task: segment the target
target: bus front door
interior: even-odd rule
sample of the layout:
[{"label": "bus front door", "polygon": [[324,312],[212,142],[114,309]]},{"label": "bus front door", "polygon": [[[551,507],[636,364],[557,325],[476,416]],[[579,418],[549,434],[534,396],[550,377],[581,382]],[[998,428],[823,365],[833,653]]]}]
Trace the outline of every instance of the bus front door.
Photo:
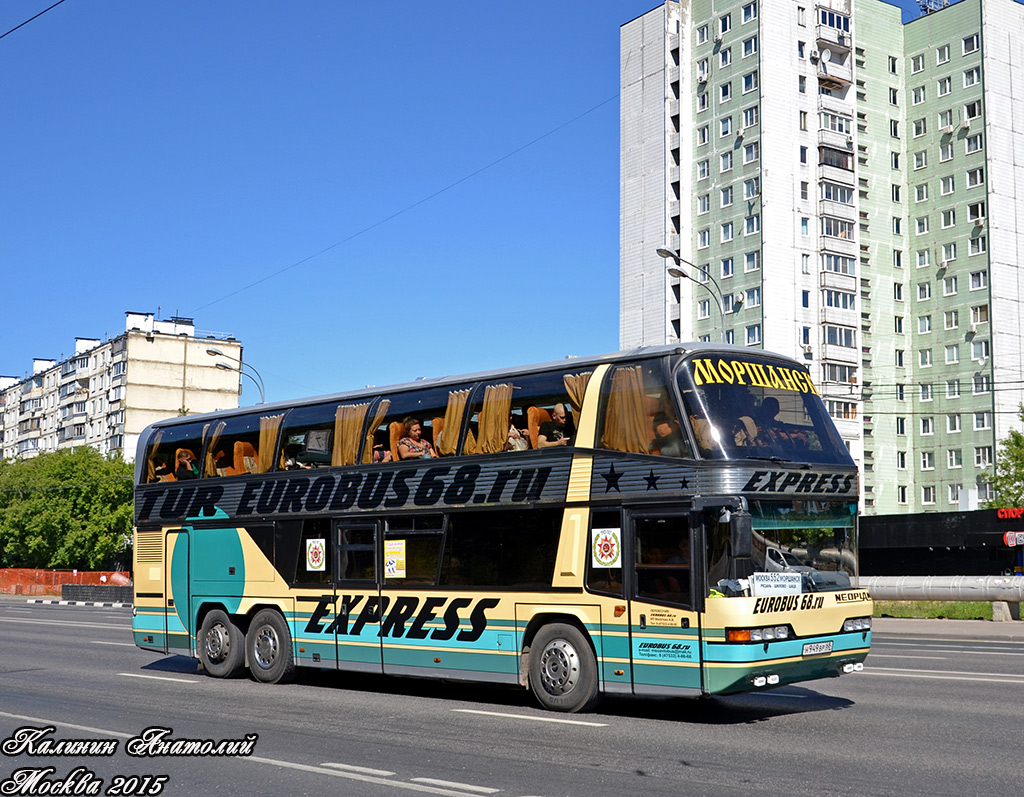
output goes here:
[{"label": "bus front door", "polygon": [[176,528],[166,532],[165,551],[166,560],[164,569],[165,585],[164,589],[165,603],[165,636],[167,653],[183,652],[188,655],[193,655],[195,649],[194,636],[196,629],[192,628],[191,615],[191,607],[190,540],[188,528]]},{"label": "bus front door", "polygon": [[382,673],[380,629],[384,608],[381,604],[376,547],[379,532],[377,523],[364,521],[340,521],[335,524],[335,547],[337,559],[335,588],[336,596],[336,619],[332,622],[337,646],[337,667],[341,670]]},{"label": "bus front door", "polygon": [[630,515],[632,576],[629,590],[630,642],[634,693],[691,696],[701,694],[701,672],[698,613],[693,609],[693,582],[690,564],[692,538],[688,513],[679,512],[640,513]]}]

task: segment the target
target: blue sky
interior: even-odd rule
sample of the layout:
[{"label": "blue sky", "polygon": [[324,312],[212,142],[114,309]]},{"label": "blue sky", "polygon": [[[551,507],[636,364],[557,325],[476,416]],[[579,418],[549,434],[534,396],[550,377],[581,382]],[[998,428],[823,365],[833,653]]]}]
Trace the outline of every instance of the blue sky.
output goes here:
[{"label": "blue sky", "polygon": [[[36,357],[60,358],[72,353],[74,336],[101,337],[122,332],[125,310],[194,317],[198,330],[232,334],[243,342],[246,359],[262,373],[271,400],[616,350],[618,342],[618,26],[658,5],[654,0],[578,3],[523,1],[515,4],[234,0],[67,0],[0,41],[0,272],[3,276],[0,374],[23,377]],[[0,6],[0,34],[49,7],[55,0],[5,0]],[[259,399],[246,380],[242,404]]]}]

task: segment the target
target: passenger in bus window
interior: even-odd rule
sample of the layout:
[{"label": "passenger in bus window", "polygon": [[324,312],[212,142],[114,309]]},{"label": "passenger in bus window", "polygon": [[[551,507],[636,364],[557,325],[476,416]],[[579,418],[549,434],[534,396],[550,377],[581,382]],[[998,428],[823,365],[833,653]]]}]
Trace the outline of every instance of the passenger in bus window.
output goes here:
[{"label": "passenger in bus window", "polygon": [[198,470],[194,463],[194,457],[190,451],[186,449],[178,449],[176,457],[175,479],[180,480],[185,480],[198,478]]},{"label": "passenger in bus window", "polygon": [[572,444],[571,430],[567,423],[567,412],[564,404],[559,403],[554,406],[551,413],[551,420],[541,424],[538,435],[538,448],[545,448],[559,446],[567,446]]},{"label": "passenger in bus window", "polygon": [[652,424],[655,437],[650,444],[650,453],[665,456],[680,457],[684,456],[684,450],[682,438],[677,426],[666,413],[660,412],[654,416]]},{"label": "passenger in bus window", "polygon": [[386,449],[382,443],[378,443],[373,446],[372,457],[372,461],[375,463],[392,462],[392,456],[390,451]]},{"label": "passenger in bus window", "polygon": [[528,450],[530,446],[529,439],[529,432],[525,429],[520,429],[516,427],[514,418],[510,415],[508,439],[505,449],[507,451],[517,451]]},{"label": "passenger in bus window", "polygon": [[422,428],[419,420],[407,416],[403,421],[407,436],[400,439],[398,445],[400,459],[407,459],[430,458],[434,457],[433,448],[430,443],[422,438]]},{"label": "passenger in bus window", "polygon": [[168,476],[172,475],[172,470],[168,464],[166,455],[158,454],[154,460],[155,467],[153,473],[154,477],[154,481],[166,481]]}]

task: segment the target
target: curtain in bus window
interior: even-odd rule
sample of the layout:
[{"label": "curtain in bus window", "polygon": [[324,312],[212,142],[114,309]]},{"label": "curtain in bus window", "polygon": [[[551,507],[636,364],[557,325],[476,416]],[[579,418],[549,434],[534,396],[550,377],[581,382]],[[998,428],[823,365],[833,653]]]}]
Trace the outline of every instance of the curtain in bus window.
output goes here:
[{"label": "curtain in bus window", "polygon": [[607,405],[602,444],[604,448],[631,453],[648,453],[648,435],[645,422],[644,401],[642,370],[640,366],[618,368],[613,376]]},{"label": "curtain in bus window", "polygon": [[223,420],[216,424],[210,437],[205,460],[205,464],[204,477],[214,477],[225,474],[219,474],[216,466],[217,456],[217,448],[226,424]]},{"label": "curtain in bus window", "polygon": [[503,452],[508,444],[509,436],[510,414],[513,389],[512,383],[486,386],[482,409],[480,413],[476,454]]},{"label": "curtain in bus window", "polygon": [[578,428],[584,395],[591,376],[593,372],[586,372],[575,375],[569,374],[564,375],[563,380],[564,385],[567,392],[572,410],[574,422]]},{"label": "curtain in bus window", "polygon": [[363,456],[363,463],[368,464],[372,462],[373,446],[373,438],[374,434],[380,426],[390,406],[390,400],[384,398],[378,405],[373,421],[370,425],[367,432]]},{"label": "curtain in bus window", "polygon": [[285,415],[281,414],[274,416],[262,416],[259,420],[260,429],[258,459],[258,473],[266,473],[272,469],[272,459],[277,437],[277,432]]},{"label": "curtain in bus window", "polygon": [[150,444],[149,454],[147,458],[147,484],[158,480],[155,473],[155,459],[158,449],[163,437],[163,431],[161,430],[154,435]]},{"label": "curtain in bus window", "polygon": [[361,432],[366,414],[369,408],[369,403],[352,405],[343,405],[338,407],[336,412],[331,464],[335,466],[353,465],[357,463],[357,458]]},{"label": "curtain in bus window", "polygon": [[[435,440],[434,443],[440,455],[445,456],[455,455],[457,448],[459,433],[466,404],[470,393],[469,389],[457,391],[450,391],[443,424],[443,431],[440,441]],[[475,453],[470,448],[470,442],[467,438],[466,453]]]}]

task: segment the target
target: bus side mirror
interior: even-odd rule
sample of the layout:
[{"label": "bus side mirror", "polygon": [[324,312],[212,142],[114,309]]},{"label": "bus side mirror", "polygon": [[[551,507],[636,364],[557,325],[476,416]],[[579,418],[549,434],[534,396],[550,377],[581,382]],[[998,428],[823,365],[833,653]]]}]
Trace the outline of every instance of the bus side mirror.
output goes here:
[{"label": "bus side mirror", "polygon": [[733,558],[750,558],[752,554],[752,517],[747,511],[733,511],[730,518],[730,536],[731,550]]}]

